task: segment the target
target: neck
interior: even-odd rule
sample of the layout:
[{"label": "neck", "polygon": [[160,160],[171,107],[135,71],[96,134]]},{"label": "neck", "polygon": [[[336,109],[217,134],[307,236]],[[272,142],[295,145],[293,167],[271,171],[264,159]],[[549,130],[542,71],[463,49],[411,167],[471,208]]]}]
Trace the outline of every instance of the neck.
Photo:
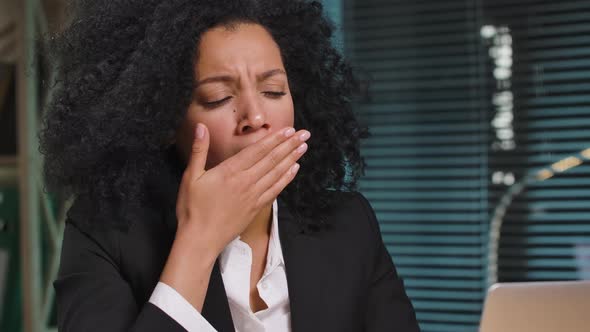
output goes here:
[{"label": "neck", "polygon": [[254,219],[244,231],[240,235],[241,240],[247,243],[251,243],[257,240],[262,239],[266,239],[270,236],[270,232],[272,219],[272,203],[262,209],[261,209]]}]

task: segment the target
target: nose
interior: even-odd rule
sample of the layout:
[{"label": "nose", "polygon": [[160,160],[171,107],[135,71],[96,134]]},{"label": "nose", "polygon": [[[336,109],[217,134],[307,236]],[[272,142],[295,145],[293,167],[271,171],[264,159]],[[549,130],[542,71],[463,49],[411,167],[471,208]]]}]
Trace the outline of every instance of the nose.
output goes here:
[{"label": "nose", "polygon": [[267,115],[264,109],[258,102],[254,96],[244,96],[243,101],[239,105],[240,109],[236,110],[240,119],[238,125],[238,134],[246,134],[257,131],[261,129],[269,129],[270,125],[267,121]]}]

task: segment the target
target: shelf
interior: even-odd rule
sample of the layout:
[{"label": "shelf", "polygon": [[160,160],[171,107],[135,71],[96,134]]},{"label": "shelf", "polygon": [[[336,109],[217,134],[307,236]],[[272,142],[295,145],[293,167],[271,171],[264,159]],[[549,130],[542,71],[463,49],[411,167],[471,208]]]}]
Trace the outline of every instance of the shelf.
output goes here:
[{"label": "shelf", "polygon": [[0,155],[0,167],[7,166],[16,166],[17,164],[17,156],[14,156]]},{"label": "shelf", "polygon": [[4,186],[8,185],[10,186],[17,185],[18,181],[17,156],[0,156],[0,186]]}]

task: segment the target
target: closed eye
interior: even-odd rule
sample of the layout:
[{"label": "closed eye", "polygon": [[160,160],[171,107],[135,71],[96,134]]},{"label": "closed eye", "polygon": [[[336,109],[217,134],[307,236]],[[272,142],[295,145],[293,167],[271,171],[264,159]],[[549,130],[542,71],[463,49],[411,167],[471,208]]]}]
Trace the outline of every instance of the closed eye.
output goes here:
[{"label": "closed eye", "polygon": [[264,91],[263,94],[268,97],[273,99],[277,99],[285,95],[286,95],[286,93],[281,91]]},{"label": "closed eye", "polygon": [[230,99],[233,97],[229,96],[222,99],[214,101],[208,102],[203,102],[203,105],[207,108],[214,108],[218,107],[222,105]]}]

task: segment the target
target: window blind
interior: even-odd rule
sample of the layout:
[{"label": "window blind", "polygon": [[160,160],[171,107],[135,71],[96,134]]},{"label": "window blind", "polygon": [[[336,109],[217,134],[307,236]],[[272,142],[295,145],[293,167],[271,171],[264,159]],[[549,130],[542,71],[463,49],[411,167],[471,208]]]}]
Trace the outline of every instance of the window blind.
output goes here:
[{"label": "window blind", "polygon": [[590,56],[590,3],[586,1],[514,1],[344,0],[342,16],[344,48],[346,54],[370,83],[367,96],[355,107],[373,135],[362,145],[368,168],[360,189],[369,198],[380,220],[383,238],[406,285],[423,331],[477,331],[487,283],[486,277],[489,224],[498,205],[511,187],[527,181],[523,191],[512,199],[503,218],[499,246],[499,281],[580,279],[589,276],[584,267],[590,240],[590,146]]},{"label": "window blind", "polygon": [[[587,270],[590,265],[590,159],[590,108],[590,1],[521,1],[516,5],[510,1],[485,2],[484,11],[487,23],[510,28],[513,52],[512,89],[515,103],[514,120],[516,148],[508,154],[492,153],[490,160],[493,168],[515,173],[518,182],[527,174],[535,176],[520,194],[515,196],[504,218],[499,246],[499,281],[566,280],[589,278]],[[499,198],[506,189],[494,185],[493,196]]]},{"label": "window blind", "polygon": [[357,106],[358,112],[373,134],[361,147],[368,166],[360,185],[361,190],[371,202],[380,221],[383,239],[405,283],[423,331],[475,331],[479,321],[485,287],[485,238],[488,216],[488,187],[487,150],[488,123],[486,92],[481,81],[484,76],[485,59],[479,35],[478,8],[474,2],[462,1],[345,1],[343,16],[345,49],[350,59],[371,82],[368,98]]}]

